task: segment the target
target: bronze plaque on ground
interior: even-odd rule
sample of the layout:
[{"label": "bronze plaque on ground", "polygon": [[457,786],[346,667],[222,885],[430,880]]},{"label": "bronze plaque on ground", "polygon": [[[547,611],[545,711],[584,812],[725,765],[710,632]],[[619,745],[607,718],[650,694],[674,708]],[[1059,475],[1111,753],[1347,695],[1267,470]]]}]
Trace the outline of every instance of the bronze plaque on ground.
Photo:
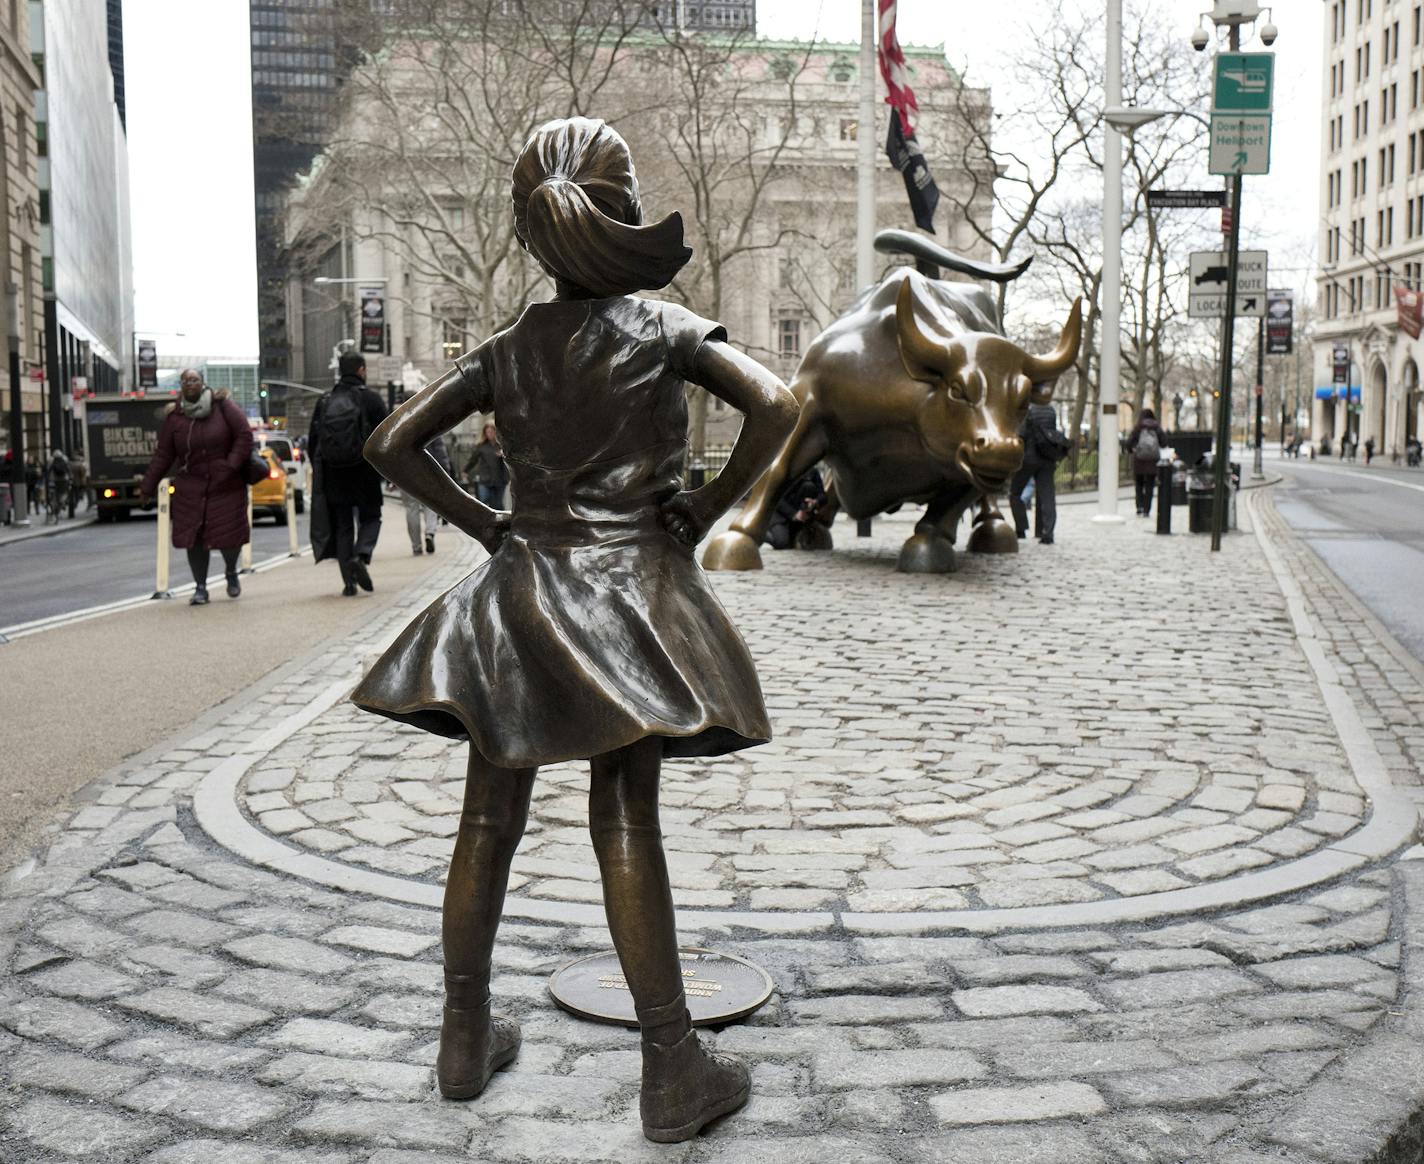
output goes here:
[{"label": "bronze plaque on ground", "polygon": [[[763,1006],[775,987],[769,975],[761,968],[739,957],[699,948],[683,948],[680,953],[687,1003],[694,1026],[715,1026],[743,1018]],[[549,990],[557,1005],[575,1015],[600,1022],[637,1027],[633,1002],[615,952],[610,951],[578,959],[560,968],[551,978]]]}]

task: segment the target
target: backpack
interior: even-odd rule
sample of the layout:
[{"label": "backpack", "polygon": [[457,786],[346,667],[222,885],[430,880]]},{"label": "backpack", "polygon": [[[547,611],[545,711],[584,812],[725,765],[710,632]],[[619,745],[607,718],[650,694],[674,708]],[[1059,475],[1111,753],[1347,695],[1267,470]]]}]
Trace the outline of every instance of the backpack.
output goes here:
[{"label": "backpack", "polygon": [[1145,427],[1140,431],[1134,453],[1134,460],[1139,463],[1155,465],[1160,459],[1161,447],[1156,428]]},{"label": "backpack", "polygon": [[337,386],[327,395],[322,412],[318,437],[318,454],[323,464],[335,468],[353,467],[364,463],[363,446],[370,433],[358,391]]}]

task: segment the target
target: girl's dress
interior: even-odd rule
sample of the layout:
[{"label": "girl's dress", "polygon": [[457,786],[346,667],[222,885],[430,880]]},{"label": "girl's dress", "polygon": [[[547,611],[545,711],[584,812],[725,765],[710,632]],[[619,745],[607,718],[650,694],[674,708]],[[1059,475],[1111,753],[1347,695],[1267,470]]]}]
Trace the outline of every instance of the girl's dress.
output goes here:
[{"label": "girl's dress", "polygon": [[705,339],[726,339],[725,329],[675,305],[627,297],[532,304],[514,325],[454,362],[470,395],[470,411],[496,412],[513,490],[513,528],[493,558],[425,609],[374,666],[351,698],[363,708],[448,737],[467,738],[491,764],[523,768],[598,755],[656,735],[668,757],[717,755],[768,741],[770,731],[755,669],[744,644],[687,548],[663,530],[658,507],[680,490],[688,422],[683,384]]}]

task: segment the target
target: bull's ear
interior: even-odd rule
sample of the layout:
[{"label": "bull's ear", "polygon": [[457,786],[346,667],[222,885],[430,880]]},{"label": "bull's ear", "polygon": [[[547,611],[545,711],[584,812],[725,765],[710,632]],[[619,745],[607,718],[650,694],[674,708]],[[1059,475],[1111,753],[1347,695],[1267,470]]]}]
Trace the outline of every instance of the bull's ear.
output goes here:
[{"label": "bull's ear", "polygon": [[948,356],[943,346],[933,341],[922,332],[914,314],[914,297],[911,277],[906,277],[901,283],[897,297],[896,312],[898,343],[903,364],[910,377],[933,384],[941,383]]}]

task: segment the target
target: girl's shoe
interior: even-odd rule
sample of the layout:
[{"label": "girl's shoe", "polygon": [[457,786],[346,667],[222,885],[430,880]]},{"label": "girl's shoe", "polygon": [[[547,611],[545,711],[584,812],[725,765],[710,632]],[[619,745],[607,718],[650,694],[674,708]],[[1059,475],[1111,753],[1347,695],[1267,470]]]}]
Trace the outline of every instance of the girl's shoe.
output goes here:
[{"label": "girl's shoe", "polygon": [[691,1139],[708,1123],[741,1107],[749,1098],[750,1080],[746,1067],[732,1057],[708,1052],[699,1042],[695,1031],[690,1029],[677,1042],[667,1045],[644,1041],[640,1110],[645,1138],[658,1143],[675,1143]]},{"label": "girl's shoe", "polygon": [[226,592],[229,598],[235,599],[240,596],[241,592],[240,582],[237,574],[226,574]]},{"label": "girl's shoe", "polygon": [[196,588],[190,599],[190,604],[195,606],[208,604],[209,600],[208,591],[204,588]]},{"label": "girl's shoe", "polygon": [[474,1098],[482,1092],[494,1072],[510,1063],[517,1055],[521,1040],[519,1025],[511,1020],[492,1016],[490,1000],[480,1006],[464,1010],[445,1005],[436,1068],[439,1089],[444,1098],[462,1100]]}]

